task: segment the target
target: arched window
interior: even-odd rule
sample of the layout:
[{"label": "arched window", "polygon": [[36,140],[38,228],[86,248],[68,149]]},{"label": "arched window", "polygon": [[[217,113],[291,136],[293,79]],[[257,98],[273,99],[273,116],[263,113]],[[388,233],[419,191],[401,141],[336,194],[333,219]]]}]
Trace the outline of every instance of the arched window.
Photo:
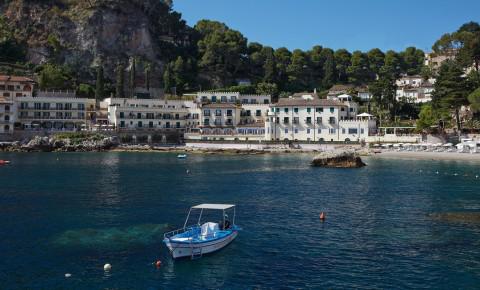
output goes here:
[{"label": "arched window", "polygon": [[4,127],[4,131],[6,132],[10,131],[10,126],[9,125],[5,125]]},{"label": "arched window", "polygon": [[10,116],[9,115],[5,115],[4,119],[5,121],[9,121],[10,120]]}]

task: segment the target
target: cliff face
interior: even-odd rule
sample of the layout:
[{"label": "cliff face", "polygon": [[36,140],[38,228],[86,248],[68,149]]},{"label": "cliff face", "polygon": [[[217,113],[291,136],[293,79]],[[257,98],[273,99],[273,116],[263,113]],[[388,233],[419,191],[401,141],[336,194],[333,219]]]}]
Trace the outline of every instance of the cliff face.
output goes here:
[{"label": "cliff face", "polygon": [[27,58],[31,63],[40,64],[52,59],[58,63],[69,65],[76,69],[79,75],[91,73],[91,68],[102,60],[106,76],[113,80],[114,69],[118,61],[127,63],[129,58],[133,56],[151,63],[154,70],[161,70],[163,65],[168,59],[189,47],[191,30],[181,19],[179,14],[171,11],[169,3],[159,0],[58,0],[54,1],[10,0],[0,5],[0,11],[7,19],[10,25],[15,28],[15,37],[27,44]]}]

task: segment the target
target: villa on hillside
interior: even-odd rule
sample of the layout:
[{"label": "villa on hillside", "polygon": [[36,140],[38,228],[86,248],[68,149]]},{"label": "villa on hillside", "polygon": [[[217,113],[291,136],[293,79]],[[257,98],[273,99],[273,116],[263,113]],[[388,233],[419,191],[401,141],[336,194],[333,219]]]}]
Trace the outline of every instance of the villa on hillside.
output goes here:
[{"label": "villa on hillside", "polygon": [[399,101],[404,99],[411,103],[423,103],[432,101],[432,96],[434,89],[434,84],[436,80],[432,78],[427,80],[420,76],[415,75],[413,76],[404,76],[396,81],[397,88],[396,91],[396,100]]}]

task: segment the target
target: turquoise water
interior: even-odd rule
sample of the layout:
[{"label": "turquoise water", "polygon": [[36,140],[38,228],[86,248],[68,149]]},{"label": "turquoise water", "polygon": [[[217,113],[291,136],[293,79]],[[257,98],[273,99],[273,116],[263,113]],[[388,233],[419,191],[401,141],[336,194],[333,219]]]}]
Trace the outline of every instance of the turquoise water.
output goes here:
[{"label": "turquoise water", "polygon": [[[0,158],[13,160],[11,165],[0,167],[0,289],[185,289],[204,288],[223,289],[306,288],[337,289],[341,288],[398,289],[413,288],[474,289],[480,286],[480,224],[442,221],[426,216],[431,213],[480,211],[480,180],[474,177],[480,173],[479,163],[366,159],[368,166],[357,170],[309,168],[310,155],[214,156],[206,155],[191,155],[185,160],[178,160],[173,154],[139,153],[46,153],[10,154],[2,153]],[[184,260],[172,261],[161,241],[163,232],[182,225],[189,206],[202,202],[237,203],[237,222],[243,229],[233,243],[221,251],[194,261]],[[150,264],[159,258],[164,265],[158,270]],[[103,273],[104,263],[112,263],[112,272]],[[325,223],[320,222],[318,216],[321,211],[328,213]],[[72,278],[64,278],[65,273],[72,273]]]}]

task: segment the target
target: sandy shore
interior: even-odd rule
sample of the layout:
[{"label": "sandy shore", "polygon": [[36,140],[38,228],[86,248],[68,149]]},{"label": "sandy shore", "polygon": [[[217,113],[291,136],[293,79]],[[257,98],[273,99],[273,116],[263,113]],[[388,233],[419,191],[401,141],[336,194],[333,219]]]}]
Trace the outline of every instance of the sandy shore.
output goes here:
[{"label": "sandy shore", "polygon": [[480,162],[480,153],[476,154],[451,152],[425,152],[395,151],[383,151],[380,153],[373,153],[369,156],[372,158],[379,158],[402,159],[430,160],[441,160],[464,161],[469,161]]}]

